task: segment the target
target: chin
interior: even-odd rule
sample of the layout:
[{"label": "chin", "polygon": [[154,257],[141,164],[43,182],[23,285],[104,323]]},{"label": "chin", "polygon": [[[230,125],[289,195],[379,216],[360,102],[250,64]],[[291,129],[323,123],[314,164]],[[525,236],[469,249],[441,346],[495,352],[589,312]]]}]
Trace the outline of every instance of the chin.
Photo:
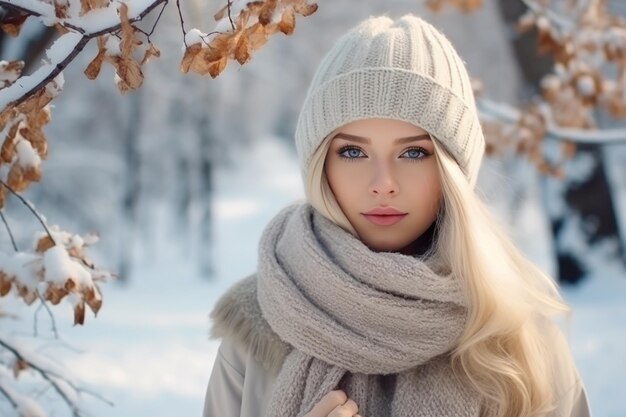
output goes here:
[{"label": "chin", "polygon": [[407,245],[398,245],[397,242],[395,243],[380,241],[367,241],[366,244],[372,251],[379,252],[397,252],[401,250],[401,249]]}]

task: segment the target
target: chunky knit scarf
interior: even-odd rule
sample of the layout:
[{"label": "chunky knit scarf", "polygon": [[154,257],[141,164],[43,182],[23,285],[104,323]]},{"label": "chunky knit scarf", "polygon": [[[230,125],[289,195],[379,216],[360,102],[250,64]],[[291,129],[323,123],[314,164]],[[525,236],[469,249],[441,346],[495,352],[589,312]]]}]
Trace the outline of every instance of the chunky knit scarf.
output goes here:
[{"label": "chunky knit scarf", "polygon": [[302,417],[330,390],[341,389],[359,405],[359,414],[365,417],[434,416],[462,417],[479,415],[481,401],[467,382],[457,378],[452,372],[447,354],[455,344],[465,325],[467,302],[457,278],[431,258],[427,260],[398,253],[372,251],[357,238],[324,217],[308,203],[297,203],[286,207],[273,218],[265,229],[260,240],[257,276],[257,299],[263,316],[273,331],[292,348],[286,356],[276,380],[276,386],[265,417]]}]

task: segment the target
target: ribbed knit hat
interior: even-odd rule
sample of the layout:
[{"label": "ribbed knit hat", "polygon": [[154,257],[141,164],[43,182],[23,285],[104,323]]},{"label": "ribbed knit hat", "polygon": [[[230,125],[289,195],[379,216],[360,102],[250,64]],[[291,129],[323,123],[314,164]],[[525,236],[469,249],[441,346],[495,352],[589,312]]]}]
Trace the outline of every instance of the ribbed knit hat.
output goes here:
[{"label": "ribbed knit hat", "polygon": [[297,122],[295,137],[303,179],[307,175],[311,157],[327,135],[340,126],[356,120],[371,118],[386,118],[409,122],[427,131],[449,151],[464,172],[470,184],[474,187],[484,151],[485,143],[468,74],[463,62],[447,38],[430,24],[417,16],[406,15],[395,21],[386,16],[368,18],[339,38],[320,63],[309,88]]}]

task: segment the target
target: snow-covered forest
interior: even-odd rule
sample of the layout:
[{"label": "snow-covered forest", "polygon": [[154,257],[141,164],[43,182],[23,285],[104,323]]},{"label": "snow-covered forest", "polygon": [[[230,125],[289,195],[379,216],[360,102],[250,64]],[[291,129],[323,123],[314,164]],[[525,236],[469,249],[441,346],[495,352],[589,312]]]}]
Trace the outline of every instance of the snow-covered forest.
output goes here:
[{"label": "snow-covered forest", "polygon": [[[425,7],[425,0],[347,0],[340,2],[320,2],[314,15],[298,18],[292,36],[274,35],[244,66],[232,61],[216,79],[179,71],[184,47],[179,12],[174,3],[167,4],[151,38],[161,55],[143,65],[144,81],[140,89],[123,95],[117,90],[113,66],[103,66],[99,76],[91,81],[82,73],[98,53],[97,42],[91,42],[64,71],[64,89],[52,103],[51,120],[45,127],[49,158],[42,162],[43,177],[21,194],[52,224],[84,237],[97,232],[100,241],[89,248],[89,256],[97,266],[120,276],[99,286],[103,304],[96,317],[87,309],[84,326],[73,326],[75,312],[71,301],[44,308],[38,300],[28,307],[14,291],[0,298],[0,341],[20,348],[37,365],[64,379],[57,384],[84,412],[74,415],[155,417],[200,415],[204,392],[219,342],[208,339],[209,311],[224,289],[256,268],[256,243],[265,224],[284,205],[303,196],[293,138],[296,118],[317,63],[336,38],[359,21],[375,13],[396,16],[410,12],[424,16],[449,37],[465,61],[472,76],[482,81],[483,113],[504,119],[536,93],[542,77],[553,64],[534,55],[535,39],[523,39],[514,29],[518,17],[527,9],[522,0],[484,0],[482,7],[468,14],[448,4],[436,13]],[[565,324],[595,417],[625,417],[626,407],[620,395],[626,388],[626,302],[626,134],[626,123],[597,110],[598,128],[609,131],[604,140],[582,140],[574,157],[563,166],[563,179],[546,176],[529,157],[509,151],[486,159],[480,173],[478,189],[512,233],[522,249],[560,281],[566,299],[574,307],[571,322]],[[73,415],[66,401],[31,368],[23,370],[13,351],[0,346],[0,389],[16,391],[40,404],[46,414],[23,414],[0,392],[0,416]],[[18,38],[0,37],[0,60],[31,59],[26,74],[37,69],[46,51],[35,46],[51,40],[38,19],[27,19]],[[20,200],[7,195],[3,213],[19,248],[29,247],[42,226]],[[211,30],[216,25],[213,16],[226,2],[189,0],[180,6],[187,26]],[[544,153],[558,159],[563,142],[557,137],[546,139]],[[626,3],[618,0],[607,2],[612,14],[626,18]],[[12,240],[5,232],[0,242],[1,253],[12,253]],[[159,10],[153,10],[141,24],[148,29],[156,22]]]}]

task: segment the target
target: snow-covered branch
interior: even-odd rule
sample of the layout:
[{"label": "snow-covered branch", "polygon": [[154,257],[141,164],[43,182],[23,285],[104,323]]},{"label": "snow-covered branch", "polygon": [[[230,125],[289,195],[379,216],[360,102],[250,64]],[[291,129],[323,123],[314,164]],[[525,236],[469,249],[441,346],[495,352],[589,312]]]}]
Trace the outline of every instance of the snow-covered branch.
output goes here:
[{"label": "snow-covered branch", "polygon": [[[71,411],[73,417],[80,417],[85,415],[78,401],[78,394],[85,393],[96,397],[110,404],[110,402],[99,395],[83,389],[69,377],[65,376],[62,368],[58,366],[49,359],[42,356],[23,344],[16,340],[0,334],[0,347],[14,355],[15,363],[12,370],[15,376],[24,371],[31,370],[49,384]],[[9,385],[3,372],[0,372],[0,390],[7,398],[15,409],[23,416],[43,417],[47,415],[38,403],[31,398],[19,393]]]},{"label": "snow-covered branch", "polygon": [[[559,127],[553,120],[549,120],[546,126],[546,133],[548,137],[559,140],[564,140],[581,144],[605,145],[626,143],[626,129],[586,129],[588,130]],[[482,98],[477,101],[477,105],[482,119],[492,121],[500,121],[509,124],[518,124],[522,118],[523,112],[517,108],[506,103],[495,102],[488,99]],[[543,107],[542,115],[547,118],[550,116],[550,110]]]}]

